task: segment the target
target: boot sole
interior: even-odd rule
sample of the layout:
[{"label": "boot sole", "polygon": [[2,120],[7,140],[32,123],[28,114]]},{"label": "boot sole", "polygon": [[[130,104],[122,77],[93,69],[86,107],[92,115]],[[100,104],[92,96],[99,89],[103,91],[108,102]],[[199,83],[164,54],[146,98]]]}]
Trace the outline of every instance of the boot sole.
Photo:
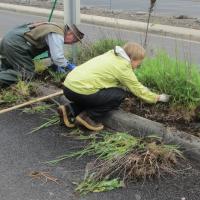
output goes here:
[{"label": "boot sole", "polygon": [[80,117],[78,115],[76,118],[76,122],[77,122],[85,127],[90,130],[95,131],[99,131],[103,129],[105,127],[103,125],[99,127],[94,127],[89,124],[84,120]]},{"label": "boot sole", "polygon": [[65,110],[61,107],[60,106],[57,110],[60,117],[60,121],[64,124],[65,124],[66,127],[70,128],[74,128],[75,126],[75,124],[70,123],[66,114],[64,111]]}]

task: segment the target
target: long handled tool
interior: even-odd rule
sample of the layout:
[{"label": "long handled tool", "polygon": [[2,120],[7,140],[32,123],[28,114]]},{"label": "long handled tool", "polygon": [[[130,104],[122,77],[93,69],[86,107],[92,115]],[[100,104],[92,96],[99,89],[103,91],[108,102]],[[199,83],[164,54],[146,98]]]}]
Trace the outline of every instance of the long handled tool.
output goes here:
[{"label": "long handled tool", "polygon": [[49,99],[63,94],[63,91],[60,91],[56,92],[52,94],[45,96],[37,98],[33,100],[31,100],[27,102],[11,107],[6,109],[1,110],[0,113],[1,114],[14,110],[20,108],[30,105],[34,103]]},{"label": "long handled tool", "polygon": [[157,0],[150,0],[149,15],[148,13],[147,26],[145,36],[144,45],[143,45],[145,49],[147,46],[147,39],[149,27],[150,20],[151,14],[155,5],[156,1]]}]

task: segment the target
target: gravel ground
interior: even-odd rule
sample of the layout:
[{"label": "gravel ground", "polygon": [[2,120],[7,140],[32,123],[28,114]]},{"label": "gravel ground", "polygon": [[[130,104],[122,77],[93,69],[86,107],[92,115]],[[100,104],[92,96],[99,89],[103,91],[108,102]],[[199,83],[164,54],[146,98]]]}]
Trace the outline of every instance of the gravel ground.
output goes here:
[{"label": "gravel ground", "polygon": [[[81,9],[81,13],[84,14],[94,15],[111,17],[125,19],[146,22],[147,20],[148,14],[144,12],[140,12],[120,11],[103,9],[95,7],[82,7]],[[200,19],[198,18],[194,18],[183,15],[167,17],[168,16],[160,16],[156,15],[153,13],[151,17],[151,22],[154,24],[162,24],[175,26],[180,27],[192,28],[196,29],[200,29]],[[10,3],[24,5],[29,6],[33,6],[47,8],[51,8],[51,1],[49,0],[1,0],[2,3]],[[63,8],[62,2],[58,2],[56,9],[62,10]]]}]

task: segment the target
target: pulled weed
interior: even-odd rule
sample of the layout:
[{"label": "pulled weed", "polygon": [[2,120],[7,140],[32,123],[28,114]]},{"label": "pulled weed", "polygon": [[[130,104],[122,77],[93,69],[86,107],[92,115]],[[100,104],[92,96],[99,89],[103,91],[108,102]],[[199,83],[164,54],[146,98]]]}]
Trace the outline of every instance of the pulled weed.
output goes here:
[{"label": "pulled weed", "polygon": [[56,115],[51,116],[50,118],[46,119],[46,122],[45,122],[41,125],[40,126],[35,128],[31,131],[27,134],[30,134],[34,133],[44,128],[47,128],[53,125],[59,124],[60,120],[58,116]]},{"label": "pulled weed", "polygon": [[83,181],[83,182],[79,184],[75,190],[81,195],[85,195],[91,192],[100,192],[109,191],[117,188],[124,187],[124,183],[118,179],[116,178],[117,179],[108,180],[96,181],[92,178],[88,178]]},{"label": "pulled weed", "polygon": [[39,105],[28,108],[23,109],[23,112],[26,113],[32,114],[37,113],[42,113],[46,111],[47,110],[52,107],[52,105],[42,104],[44,105]]},{"label": "pulled weed", "polygon": [[[179,160],[184,158],[182,154],[175,145],[166,145],[161,142],[159,138],[153,136],[145,138],[137,138],[126,133],[111,133],[105,132],[107,133],[101,133],[97,137],[92,139],[88,146],[81,150],[63,155],[57,158],[56,160],[50,161],[47,163],[55,164],[67,158],[76,157],[80,158],[85,155],[93,155],[97,156],[96,160],[90,163],[89,162],[90,166],[86,170],[85,174],[85,178],[83,182],[79,184],[75,191],[77,191],[84,195],[90,192],[104,191],[120,187],[126,182],[136,179],[145,179],[153,177],[160,177],[163,173],[171,174],[175,174],[176,172],[175,168],[178,164]],[[104,186],[107,185],[108,187]]]}]

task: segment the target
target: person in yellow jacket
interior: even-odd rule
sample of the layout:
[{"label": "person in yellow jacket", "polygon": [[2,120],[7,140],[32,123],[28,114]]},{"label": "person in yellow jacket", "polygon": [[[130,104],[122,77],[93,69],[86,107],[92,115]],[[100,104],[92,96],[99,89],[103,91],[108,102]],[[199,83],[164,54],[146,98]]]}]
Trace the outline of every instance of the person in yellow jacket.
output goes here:
[{"label": "person in yellow jacket", "polygon": [[[136,43],[128,42],[123,47],[117,46],[114,49],[94,58],[93,58],[77,67],[68,74],[64,82],[64,95],[72,102],[68,105],[58,107],[58,111],[63,120],[65,125],[72,128],[77,123],[84,126],[90,130],[97,131],[104,129],[104,125],[96,121],[97,118],[101,117],[113,109],[117,109],[125,98],[128,92],[121,88],[126,87],[131,93],[149,103],[166,102],[169,100],[169,95],[165,94],[160,95],[152,92],[140,83],[133,71],[135,69],[140,65],[145,56],[145,51],[142,46]],[[75,123],[70,119],[75,118]]]}]

